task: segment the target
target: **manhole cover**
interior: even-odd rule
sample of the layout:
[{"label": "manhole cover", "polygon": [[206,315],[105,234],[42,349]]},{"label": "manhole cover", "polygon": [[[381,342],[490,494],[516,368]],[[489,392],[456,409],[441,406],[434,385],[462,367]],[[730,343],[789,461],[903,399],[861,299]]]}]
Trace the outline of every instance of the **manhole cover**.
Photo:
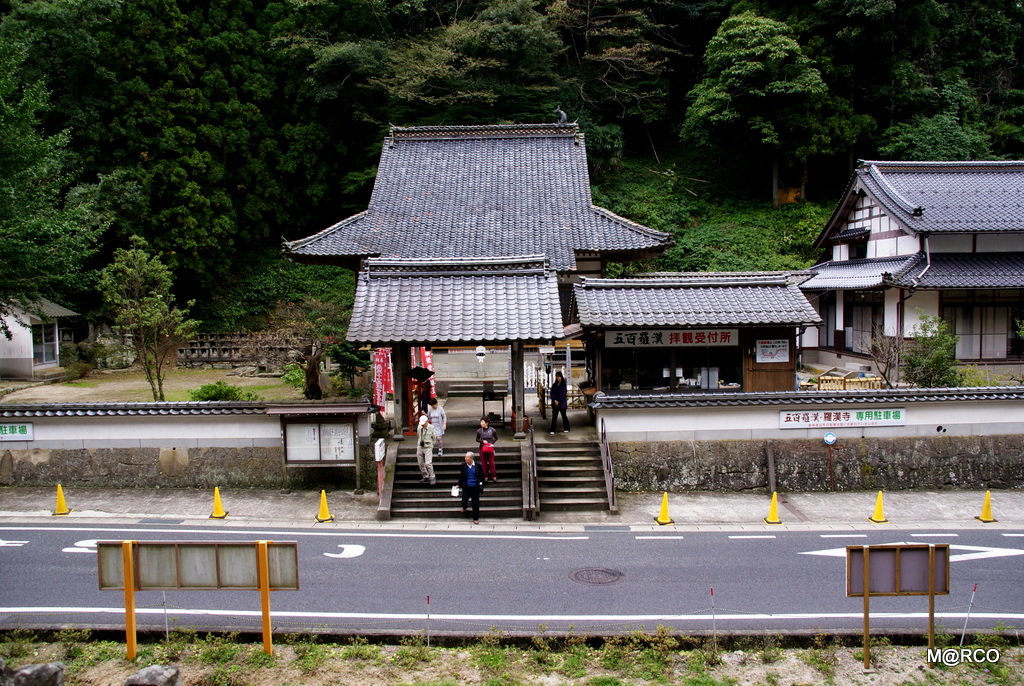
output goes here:
[{"label": "manhole cover", "polygon": [[569,578],[575,582],[596,585],[605,585],[617,583],[622,581],[626,578],[623,573],[615,570],[600,568],[586,568],[573,571],[569,574]]}]

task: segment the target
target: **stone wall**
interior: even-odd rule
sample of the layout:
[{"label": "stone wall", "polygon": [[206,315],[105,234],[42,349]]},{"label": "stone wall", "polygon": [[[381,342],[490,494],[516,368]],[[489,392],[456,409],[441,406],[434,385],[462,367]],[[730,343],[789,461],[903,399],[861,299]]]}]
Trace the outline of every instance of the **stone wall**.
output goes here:
[{"label": "stone wall", "polygon": [[829,450],[820,440],[798,439],[699,441],[623,442],[610,443],[617,488],[629,491],[769,490],[769,451],[774,455],[776,491],[828,491],[833,480],[837,491],[890,489],[993,488],[1024,488],[1024,434],[982,436],[944,435],[939,436],[845,439],[832,448],[832,467],[830,473]]},{"label": "stone wall", "polygon": [[[0,449],[0,485],[51,486],[60,483],[66,486],[86,486],[106,488],[212,488],[216,486],[242,488],[311,488],[343,485],[355,488],[354,468],[289,468],[286,475],[282,460],[282,447],[243,447],[163,448]],[[360,446],[359,454],[363,488],[376,488],[376,470],[370,446]]]}]

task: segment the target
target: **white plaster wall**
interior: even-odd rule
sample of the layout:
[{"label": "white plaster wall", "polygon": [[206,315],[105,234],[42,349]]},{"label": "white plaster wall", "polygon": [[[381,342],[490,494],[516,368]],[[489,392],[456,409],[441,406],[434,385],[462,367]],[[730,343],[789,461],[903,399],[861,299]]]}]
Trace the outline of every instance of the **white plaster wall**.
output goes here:
[{"label": "white plaster wall", "polygon": [[1016,234],[977,234],[976,248],[977,252],[1019,252],[1024,251],[1024,235]]},{"label": "white plaster wall", "polygon": [[200,416],[186,415],[182,416],[153,416],[33,417],[22,420],[33,424],[34,440],[29,442],[0,442],[0,448],[20,448],[57,449],[154,447],[163,448],[190,447],[281,447],[280,417],[263,415],[222,415]]},{"label": "white plaster wall", "polygon": [[10,341],[0,333],[0,378],[31,378],[33,366],[33,349],[31,329],[24,325],[14,318],[8,318],[8,324],[12,337]]},{"label": "white plaster wall", "polygon": [[883,326],[885,335],[890,336],[896,336],[900,334],[899,307],[901,296],[901,291],[897,289],[889,289],[884,292],[883,318],[884,322]]},{"label": "white plaster wall", "polygon": [[627,410],[601,409],[597,411],[599,425],[604,420],[609,442],[637,442],[687,440],[734,440],[805,439],[822,440],[825,433],[832,431],[838,438],[891,437],[905,437],[942,435],[995,435],[1024,433],[1024,414],[1020,401],[997,400],[987,401],[976,400],[969,402],[870,403],[843,405],[842,410],[901,408],[905,411],[906,426],[796,429],[780,429],[780,410],[817,412],[840,409],[837,405],[808,404],[725,407],[633,409]]},{"label": "white plaster wall", "polygon": [[920,323],[921,315],[934,316],[939,315],[939,293],[935,291],[916,291],[912,296],[904,300],[904,310],[903,333],[904,337],[912,337],[913,331]]},{"label": "white plaster wall", "polygon": [[932,235],[928,240],[929,250],[934,253],[968,252],[972,252],[973,248],[973,239],[972,235]]}]

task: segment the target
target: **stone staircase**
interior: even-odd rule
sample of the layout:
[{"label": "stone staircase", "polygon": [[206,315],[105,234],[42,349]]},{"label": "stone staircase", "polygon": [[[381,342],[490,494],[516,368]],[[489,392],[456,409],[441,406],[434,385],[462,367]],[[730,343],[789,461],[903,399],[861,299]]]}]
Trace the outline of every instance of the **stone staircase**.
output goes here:
[{"label": "stone staircase", "polygon": [[488,387],[492,389],[494,393],[501,395],[507,395],[507,380],[467,379],[450,379],[437,382],[444,385],[438,392],[446,397],[464,397],[481,398],[484,391],[484,382],[488,380]]},{"label": "stone staircase", "polygon": [[[450,490],[458,481],[460,467],[468,450],[477,451],[477,446],[445,446],[445,456],[434,456],[433,464],[436,480],[436,485],[421,484],[414,444],[399,446],[395,467],[390,514],[392,519],[405,518],[460,518],[471,519],[471,513],[461,514],[460,499],[451,496]],[[498,482],[486,484],[480,503],[481,517],[489,519],[498,518],[523,518],[522,470],[519,444],[498,444],[496,446],[496,466]]]},{"label": "stone staircase", "polygon": [[541,512],[564,511],[609,511],[609,506],[599,441],[584,442],[576,441],[551,442],[537,443],[537,464],[539,507]]}]

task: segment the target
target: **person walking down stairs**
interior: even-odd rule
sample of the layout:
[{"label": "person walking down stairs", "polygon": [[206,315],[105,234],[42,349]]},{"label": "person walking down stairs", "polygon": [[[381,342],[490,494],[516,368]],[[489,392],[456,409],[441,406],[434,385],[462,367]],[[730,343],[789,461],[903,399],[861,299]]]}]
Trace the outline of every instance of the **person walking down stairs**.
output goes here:
[{"label": "person walking down stairs", "polygon": [[552,407],[552,414],[549,432],[554,435],[556,428],[556,424],[559,413],[562,418],[563,432],[568,433],[570,428],[567,416],[567,398],[568,394],[566,380],[561,372],[556,372],[555,379],[550,389],[550,395]]},{"label": "person walking down stairs", "polygon": [[493,482],[497,481],[494,443],[497,441],[497,433],[495,429],[489,425],[489,421],[487,417],[482,417],[480,421],[480,428],[477,429],[476,436],[476,440],[480,447],[480,460],[483,466],[483,470],[486,481]]},{"label": "person walking down stairs", "polygon": [[473,523],[479,525],[479,506],[480,496],[484,489],[484,475],[480,464],[474,461],[474,456],[472,452],[466,452],[464,458],[465,462],[460,469],[459,485],[461,489],[461,509],[464,514],[471,499]]},{"label": "person walking down stairs", "polygon": [[421,413],[417,430],[417,448],[416,455],[419,468],[422,477],[420,483],[427,483],[434,485],[436,481],[432,462],[435,439],[434,429],[429,423],[427,415]]}]

